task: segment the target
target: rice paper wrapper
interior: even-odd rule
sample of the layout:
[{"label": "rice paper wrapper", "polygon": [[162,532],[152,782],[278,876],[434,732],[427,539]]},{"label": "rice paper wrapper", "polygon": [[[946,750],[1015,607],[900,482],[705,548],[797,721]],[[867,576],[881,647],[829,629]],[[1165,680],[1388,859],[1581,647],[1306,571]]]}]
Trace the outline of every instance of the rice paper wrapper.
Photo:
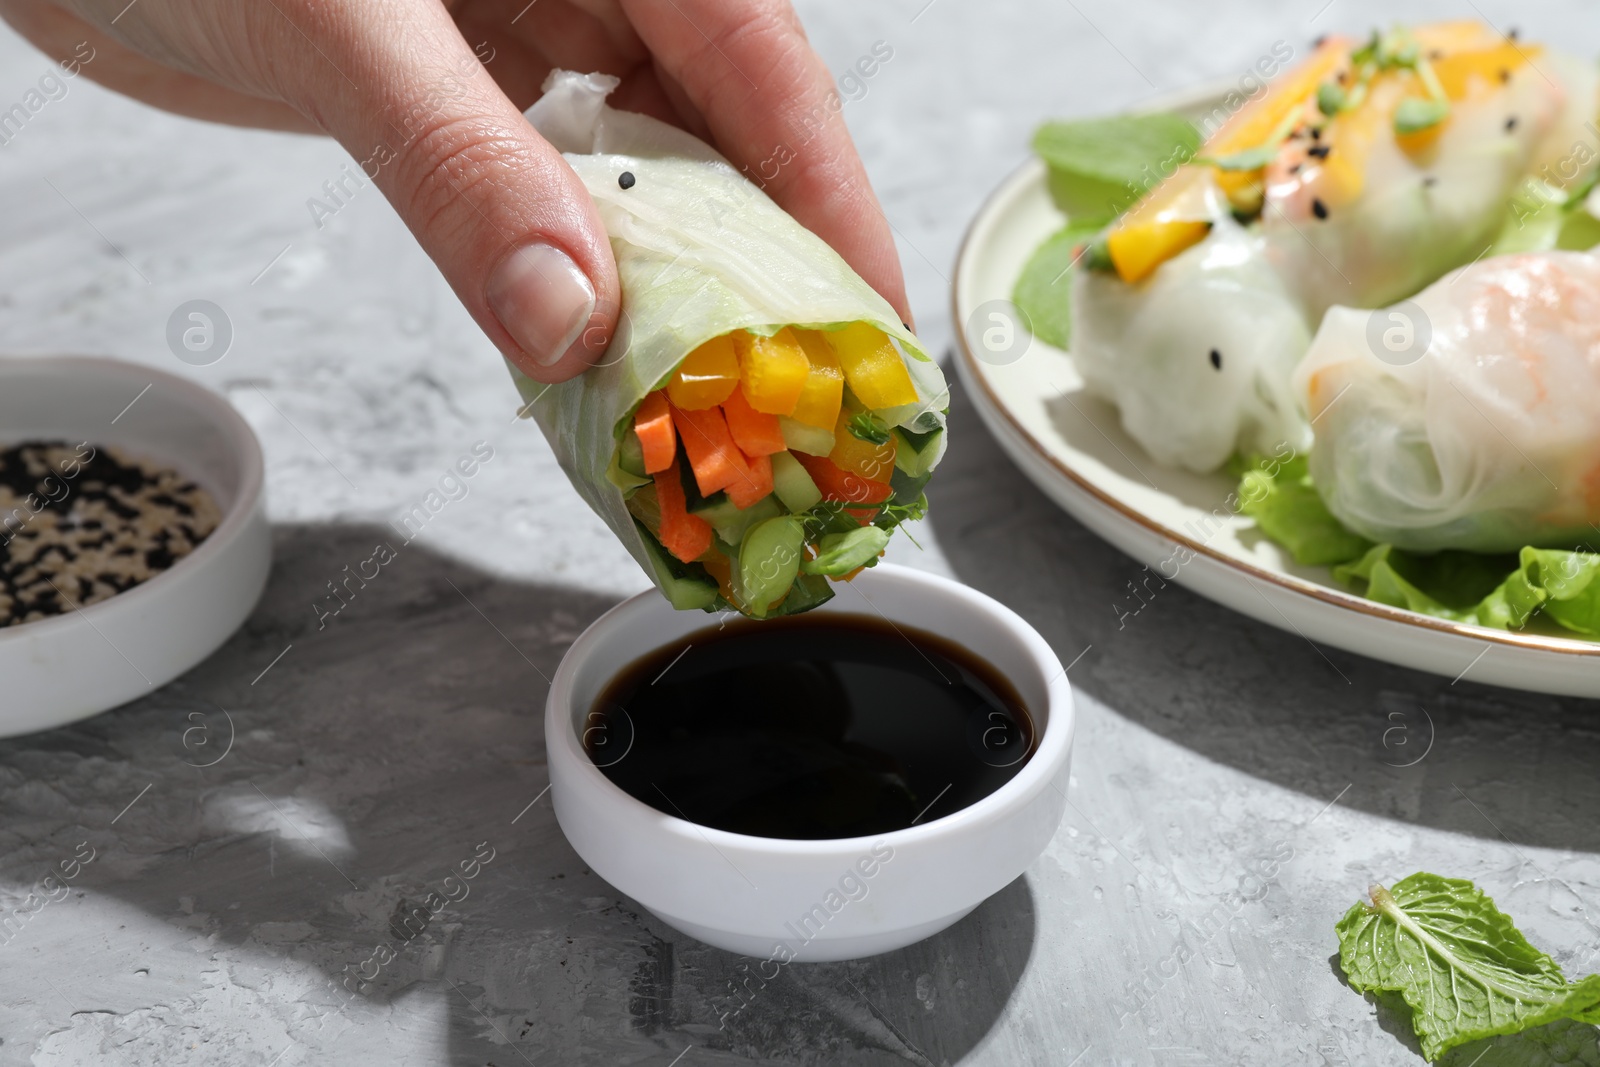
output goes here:
[{"label": "rice paper wrapper", "polygon": [[[856,322],[868,322],[902,343],[919,402],[879,413],[890,423],[922,434],[945,426],[949,392],[942,373],[894,311],[831,247],[792,218],[709,146],[692,135],[650,117],[609,108],[604,99],[619,83],[613,76],[555,71],[545,81],[544,94],[525,114],[572,166],[593,197],[610,238],[623,292],[619,326],[606,353],[593,368],[566,382],[545,386],[510,368],[528,413],[537,421],[573,485],[659,586],[659,579],[620,488],[608,478],[613,452],[634,410],[648,393],[662,386],[689,352],[711,339],[741,328],[766,336],[786,326],[826,329]],[[618,181],[625,171],[635,179],[627,190]]]}]

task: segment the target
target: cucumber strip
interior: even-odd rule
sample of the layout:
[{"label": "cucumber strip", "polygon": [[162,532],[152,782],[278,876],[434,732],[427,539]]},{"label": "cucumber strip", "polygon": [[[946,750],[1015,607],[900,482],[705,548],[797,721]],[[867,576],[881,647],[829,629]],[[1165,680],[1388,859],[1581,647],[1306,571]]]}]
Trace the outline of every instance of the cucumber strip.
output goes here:
[{"label": "cucumber strip", "polygon": [[741,509],[719,494],[721,498],[707,503],[691,512],[710,524],[720,539],[731,546],[739,545],[748,529],[756,523],[780,516],[784,513],[784,508],[774,496],[766,497],[747,508]]},{"label": "cucumber strip", "polygon": [[779,416],[780,431],[789,450],[816,456],[828,456],[832,451],[835,444],[833,430],[814,427],[785,416]]},{"label": "cucumber strip", "polygon": [[822,500],[822,495],[809,473],[788,451],[771,455],[775,494],[788,511],[795,514],[801,514],[808,511]]},{"label": "cucumber strip", "polygon": [[[642,473],[642,452],[638,460],[638,472],[631,471],[624,465],[625,459],[621,445],[614,451],[606,473],[607,480],[622,492],[626,498],[641,487],[652,483],[652,479]],[[637,439],[630,429],[625,438],[632,439],[637,447]]]},{"label": "cucumber strip", "polygon": [[[674,608],[680,610],[698,609],[711,612],[720,598],[717,584],[707,576],[703,578],[693,573],[689,567],[672,558],[643,524],[636,521],[642,542],[657,584]],[[696,564],[693,569],[705,573]]]},{"label": "cucumber strip", "polygon": [[945,435],[942,427],[927,433],[916,433],[901,427],[896,427],[891,431],[896,439],[896,469],[914,477],[928,474],[942,457],[945,447]]},{"label": "cucumber strip", "polygon": [[931,479],[933,473],[929,471],[916,475],[910,475],[897,466],[891,476],[890,483],[893,494],[891,504],[909,504],[915,502]]},{"label": "cucumber strip", "polygon": [[618,444],[617,463],[625,471],[638,477],[647,477],[642,450],[642,446],[636,433],[631,426],[624,431]]},{"label": "cucumber strip", "polygon": [[777,605],[770,610],[769,617],[776,617],[794,615],[808,611],[832,599],[835,594],[832,584],[825,577],[801,573],[795,580],[788,595]]}]

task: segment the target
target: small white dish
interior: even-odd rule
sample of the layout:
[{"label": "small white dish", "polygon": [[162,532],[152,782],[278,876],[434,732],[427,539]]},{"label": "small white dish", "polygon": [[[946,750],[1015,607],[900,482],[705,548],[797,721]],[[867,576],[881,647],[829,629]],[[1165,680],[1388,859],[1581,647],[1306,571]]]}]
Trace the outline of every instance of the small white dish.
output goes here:
[{"label": "small white dish", "polygon": [[654,590],[634,596],[603,615],[576,640],[557,669],[547,700],[546,737],[554,811],[568,841],[591,868],[667,924],[712,946],[781,964],[862,958],[912,944],[955,923],[1022,873],[1051,841],[1064,812],[1075,718],[1070,687],[1058,659],[1044,639],[1016,614],[984,594],[944,578],[883,563],[844,586],[816,613],[880,617],[951,639],[998,668],[1014,684],[1036,725],[1035,753],[1005,785],[969,807],[926,823],[875,836],[832,840],[794,840],[749,836],[697,825],[647,806],[612,783],[587,755],[582,741],[586,721],[606,684],[631,661],[700,630],[716,621],[700,612],[677,612]]},{"label": "small white dish", "polygon": [[[1036,247],[1065,222],[1049,197],[1044,163],[1032,159],[997,188],[973,220],[958,256],[952,292],[958,371],[985,425],[1022,472],[1069,515],[1149,568],[1146,590],[1172,580],[1243,614],[1306,639],[1442,676],[1548,693],[1600,697],[1600,643],[1542,633],[1517,633],[1455,623],[1366,600],[1335,583],[1328,568],[1299,565],[1227,504],[1238,479],[1163,468],[1122,430],[1116,410],[1082,393],[1082,381],[1069,354],[1034,337],[991,357],[983,342],[994,312],[1006,312],[1017,278]],[[1202,116],[1218,106],[1229,87],[1194,90],[1149,102],[1144,109]],[[1131,592],[1116,611],[1130,617],[1142,609],[1144,600]]]},{"label": "small white dish", "polygon": [[93,357],[0,358],[0,445],[40,439],[120,447],[132,455],[171,466],[209,491],[223,516],[216,530],[189,555],[146,582],[100,602],[52,618],[0,628],[0,737],[29,733],[79,720],[145,695],[193,667],[226,641],[250,614],[264,587],[270,566],[271,538],[264,507],[262,451],[251,429],[225,399],[188,380],[138,364]]}]

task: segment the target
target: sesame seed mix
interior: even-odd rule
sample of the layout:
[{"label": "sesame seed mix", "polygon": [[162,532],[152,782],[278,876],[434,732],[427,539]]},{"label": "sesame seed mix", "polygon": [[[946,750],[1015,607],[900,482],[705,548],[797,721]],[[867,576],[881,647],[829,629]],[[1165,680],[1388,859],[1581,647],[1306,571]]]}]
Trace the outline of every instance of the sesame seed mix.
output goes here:
[{"label": "sesame seed mix", "polygon": [[221,515],[210,494],[174,470],[130,456],[115,448],[36,441],[0,447],[0,627],[39,620],[104,600],[152,578],[194,550],[217,526]]}]

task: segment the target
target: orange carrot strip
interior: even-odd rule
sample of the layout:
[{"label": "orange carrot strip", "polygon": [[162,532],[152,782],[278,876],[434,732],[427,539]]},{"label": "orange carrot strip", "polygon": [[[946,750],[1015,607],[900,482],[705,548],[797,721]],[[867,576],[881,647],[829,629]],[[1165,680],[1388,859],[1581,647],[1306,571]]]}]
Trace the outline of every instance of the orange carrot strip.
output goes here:
[{"label": "orange carrot strip", "polygon": [[749,403],[742,388],[736,388],[721,405],[731,435],[742,452],[748,456],[767,456],[786,449],[777,416],[755,410]]},{"label": "orange carrot strip", "polygon": [[666,470],[674,461],[676,450],[676,433],[671,417],[670,407],[666,395],[659,390],[649,394],[640,405],[635,415],[634,429],[640,441],[646,473],[653,474]]},{"label": "orange carrot strip", "polygon": [[712,531],[710,524],[686,511],[686,498],[680,479],[678,463],[674,460],[666,470],[655,474],[654,479],[661,514],[660,537],[663,548],[681,561],[690,562],[701,556],[711,547]]},{"label": "orange carrot strip", "polygon": [[730,434],[721,409],[714,407],[703,410],[687,411],[673,405],[671,411],[700,492],[706,496],[728,487],[735,481],[746,477],[744,459]]},{"label": "orange carrot strip", "polygon": [[743,457],[746,465],[744,475],[727,486],[728,497],[735,507],[742,509],[750,507],[773,492],[774,485],[771,459],[766,454],[752,457]]}]

